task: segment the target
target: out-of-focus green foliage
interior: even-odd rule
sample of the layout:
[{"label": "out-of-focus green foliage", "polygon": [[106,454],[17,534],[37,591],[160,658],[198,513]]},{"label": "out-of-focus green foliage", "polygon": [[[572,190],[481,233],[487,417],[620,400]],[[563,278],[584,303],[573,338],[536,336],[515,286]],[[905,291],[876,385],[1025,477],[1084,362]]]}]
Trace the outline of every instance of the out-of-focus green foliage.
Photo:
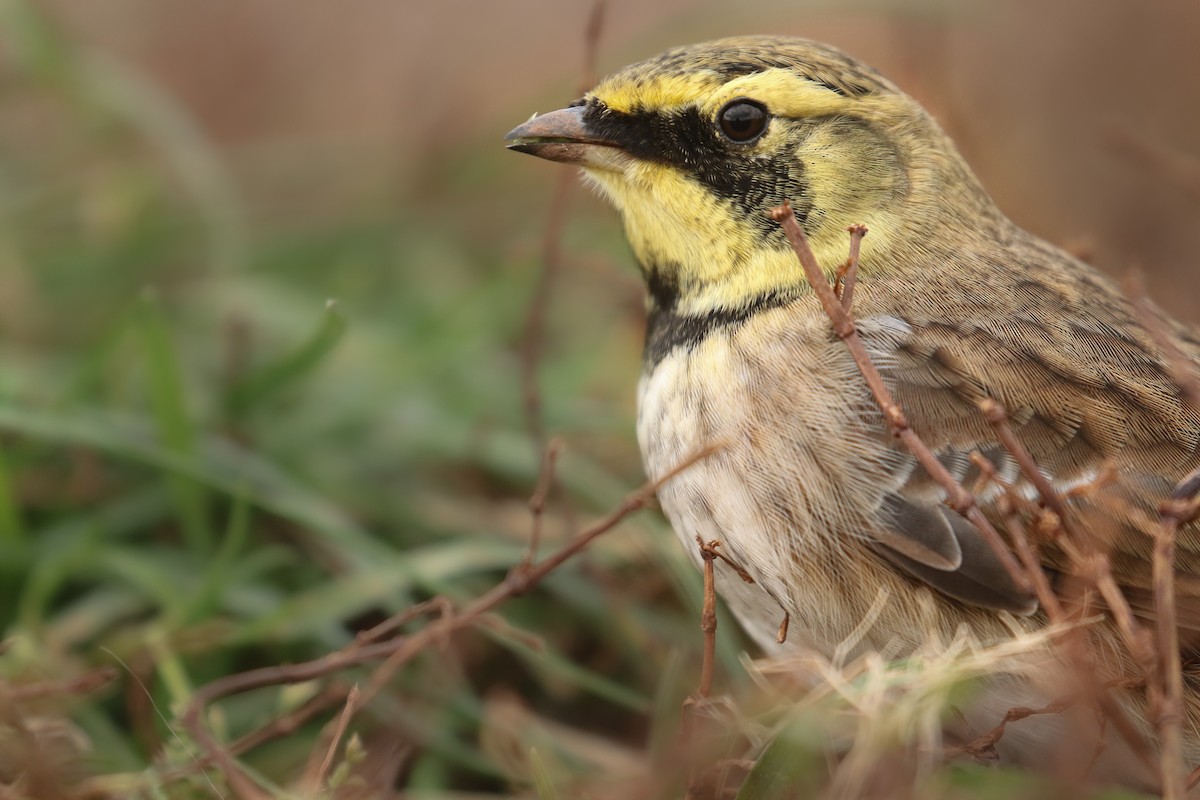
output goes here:
[{"label": "out-of-focus green foliage", "polygon": [[[43,711],[71,726],[83,769],[129,791],[155,786],[153,764],[187,764],[197,753],[172,718],[197,686],[233,671],[311,658],[350,642],[356,630],[434,594],[464,602],[494,584],[523,554],[540,457],[525,431],[517,355],[549,196],[547,174],[518,181],[503,148],[446,154],[428,169],[445,189],[417,199],[398,191],[299,225],[247,204],[227,152],[214,148],[178,107],[145,80],[73,42],[31,4],[7,1],[0,9],[0,38],[11,62],[0,89],[0,624],[6,644],[0,670],[14,684],[69,677],[102,665],[118,665],[119,680],[91,696],[58,699]],[[386,726],[415,747],[408,785],[431,789],[504,787],[503,771],[480,748],[477,731],[493,690],[516,686],[531,704],[566,721],[604,716],[628,738],[652,705],[663,663],[682,648],[699,648],[693,614],[674,597],[698,598],[698,581],[660,520],[645,514],[503,610],[509,623],[540,638],[539,647],[504,629],[462,636],[451,651],[431,653],[403,672],[386,699],[364,713],[367,729]],[[614,504],[641,479],[630,433],[639,308],[624,293],[595,287],[629,280],[615,259],[560,281],[541,378],[548,428],[567,440],[543,548]],[[268,690],[223,703],[211,721],[219,736],[232,739],[306,699],[301,690]],[[285,786],[310,755],[320,728],[314,724],[246,757],[247,766]],[[602,219],[594,231],[573,223],[567,239],[596,252],[622,253],[616,227]],[[201,783],[165,784],[154,796],[185,796]]]}]

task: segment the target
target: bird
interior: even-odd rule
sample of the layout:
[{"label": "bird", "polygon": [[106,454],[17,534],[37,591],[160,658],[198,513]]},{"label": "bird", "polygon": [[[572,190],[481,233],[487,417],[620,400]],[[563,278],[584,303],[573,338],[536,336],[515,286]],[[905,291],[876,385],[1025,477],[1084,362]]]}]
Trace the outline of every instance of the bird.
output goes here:
[{"label": "bird", "polygon": [[[986,401],[1003,408],[1012,431],[1069,508],[1070,521],[1109,562],[1112,577],[1137,621],[1154,626],[1153,528],[1163,499],[1197,490],[1200,461],[1200,410],[1180,375],[1200,366],[1200,333],[1148,303],[1134,300],[1108,276],[1009,221],[926,109],[875,70],[834,47],[801,38],[749,35],[678,47],[615,72],[564,108],[532,118],[506,135],[509,149],[582,168],[584,179],[616,208],[646,289],[646,330],[636,432],[647,474],[658,480],[702,447],[717,448],[658,488],[659,504],[680,539],[699,564],[697,541],[719,541],[722,553],[753,579],[717,569],[717,589],[745,630],[770,654],[807,648],[827,656],[871,652],[902,659],[930,639],[968,629],[979,642],[996,642],[1047,626],[1046,608],[971,522],[947,505],[946,491],[898,440],[770,210],[788,202],[827,278],[847,259],[850,226],[864,225],[852,310],[858,336],[914,432],[955,479],[976,489],[977,507],[998,527],[1016,497],[1052,588],[1062,591],[1080,571],[1067,547],[1036,529],[1039,491],[979,408]],[[1186,519],[1178,531],[1175,558],[1177,619],[1184,666],[1184,754],[1190,765],[1200,760],[1200,576],[1200,525]],[[1093,593],[1087,634],[1103,677],[1119,677],[1138,670],[1114,616]],[[1061,730],[1045,720],[1010,725],[996,752],[1015,763],[1046,761]],[[1039,702],[1012,683],[971,716],[971,731],[989,730],[1011,706]],[[1154,788],[1160,779],[1113,749],[1099,769],[1119,783]],[[1123,689],[1121,703],[1139,716],[1134,726],[1150,731],[1144,686]]]}]

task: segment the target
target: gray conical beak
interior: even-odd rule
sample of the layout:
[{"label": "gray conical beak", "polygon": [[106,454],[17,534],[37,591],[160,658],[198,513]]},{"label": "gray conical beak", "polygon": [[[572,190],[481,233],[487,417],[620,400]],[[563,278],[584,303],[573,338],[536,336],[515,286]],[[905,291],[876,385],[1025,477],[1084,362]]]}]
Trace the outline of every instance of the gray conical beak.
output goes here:
[{"label": "gray conical beak", "polygon": [[584,164],[588,159],[588,152],[595,147],[618,147],[615,143],[601,139],[589,133],[584,122],[585,106],[573,106],[537,116],[510,131],[505,137],[508,149],[530,154],[548,160],[573,164]]}]

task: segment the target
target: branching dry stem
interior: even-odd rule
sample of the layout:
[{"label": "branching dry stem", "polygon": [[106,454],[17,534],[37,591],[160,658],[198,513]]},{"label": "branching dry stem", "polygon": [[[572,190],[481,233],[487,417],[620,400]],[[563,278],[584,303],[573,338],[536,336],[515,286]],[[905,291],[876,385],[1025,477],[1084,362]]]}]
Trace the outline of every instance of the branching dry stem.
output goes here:
[{"label": "branching dry stem", "polygon": [[[208,729],[202,718],[204,709],[217,700],[263,687],[297,683],[321,678],[352,667],[380,660],[359,700],[343,714],[346,724],[388,684],[399,668],[425,649],[442,641],[455,632],[487,622],[487,614],[507,600],[527,591],[601,535],[611,530],[629,516],[650,504],[661,486],[719,449],[720,444],[710,446],[692,455],[656,481],[649,482],[628,495],[618,506],[545,559],[531,565],[517,565],[500,583],[455,614],[444,613],[412,635],[379,641],[372,635],[360,638],[347,647],[308,662],[268,667],[224,677],[199,688],[192,696],[181,717],[182,723],[203,750],[206,761],[221,769],[239,797],[255,800],[264,796],[234,760],[229,749],[223,746]],[[418,609],[421,614],[433,609],[445,610],[445,603],[428,603]],[[370,631],[394,630],[399,626],[390,620]],[[399,616],[407,620],[420,616],[413,609]]]},{"label": "branching dry stem", "polygon": [[546,445],[543,455],[538,482],[529,502],[532,524],[530,537],[526,553],[522,561],[522,568],[527,568],[535,561],[542,534],[545,510],[550,493],[554,486],[554,478],[557,459],[565,443],[560,439],[554,438]]},{"label": "branching dry stem", "polygon": [[696,540],[703,562],[704,589],[701,622],[701,630],[704,635],[704,643],[701,675],[697,693],[699,698],[708,698],[711,693],[713,680],[717,624],[714,564],[719,555],[718,549],[720,542],[716,540],[705,542],[697,535]]},{"label": "branching dry stem", "polygon": [[[545,450],[545,431],[538,378],[544,346],[547,313],[562,262],[561,241],[567,210],[576,183],[575,170],[561,168],[556,181],[541,245],[541,267],[528,310],[520,345],[520,364],[524,406],[527,428],[538,452]],[[606,0],[596,0],[592,4],[585,30],[583,48],[583,62],[578,93],[583,94],[595,81],[597,52],[603,29],[606,7]]]},{"label": "branching dry stem", "polygon": [[356,684],[350,690],[345,700],[342,711],[338,716],[330,740],[329,745],[323,757],[315,771],[306,770],[307,778],[305,782],[314,792],[320,792],[326,789],[325,785],[339,749],[347,731],[350,721],[360,704],[361,694]]},{"label": "branching dry stem", "polygon": [[[806,236],[796,219],[790,203],[785,203],[769,212],[771,217],[781,225],[805,272],[807,278],[831,322],[834,331],[845,343],[879,407],[889,428],[946,493],[946,502],[951,508],[974,524],[981,533],[1016,586],[1029,591],[1030,582],[994,527],[978,508],[974,496],[958,483],[914,431],[870,357],[857,331],[849,304],[839,300],[817,261]],[[851,228],[852,237],[860,240],[867,232],[864,225]],[[848,276],[857,270],[856,265],[847,269]]]},{"label": "branching dry stem", "polygon": [[7,704],[44,698],[90,693],[96,691],[110,683],[117,677],[117,671],[110,667],[102,667],[65,680],[50,680],[19,684],[0,683],[0,700]]},{"label": "branching dry stem", "polygon": [[[770,211],[770,216],[781,225],[836,335],[844,341],[890,429],[946,494],[946,504],[975,525],[1017,587],[1034,592],[1051,623],[1070,621],[1044,573],[1036,549],[1026,533],[1013,505],[1005,519],[1017,553],[1016,559],[978,505],[974,495],[955,480],[915,432],[870,357],[858,333],[851,308],[860,246],[867,229],[861,225],[851,226],[851,255],[831,285],[821,268],[788,202]],[[1081,546],[1078,538],[1070,535],[1066,505],[1013,432],[1000,403],[985,399],[981,408],[1002,442],[1052,513],[1047,522],[1076,564],[1105,599],[1128,647],[1146,671],[1146,683],[1162,687],[1168,661],[1176,675],[1179,670],[1177,643],[1174,657],[1164,654],[1157,660],[1149,633],[1138,623],[1113,577],[1106,555]],[[1084,632],[1068,623],[1068,653],[1079,667],[1087,667],[1089,688],[1094,690],[1097,707],[1143,760],[1153,767],[1151,751],[1136,727],[1097,679]],[[1171,791],[1179,771],[1175,757],[1164,753],[1158,762],[1166,790]],[[1169,745],[1177,716],[1161,715],[1160,736]],[[1174,632],[1174,615],[1168,606],[1161,607],[1159,620]],[[1051,713],[1015,709],[1009,714]],[[997,727],[997,741],[1010,718]],[[1163,561],[1170,553],[1163,544]],[[1200,488],[1200,476],[1193,482]]]}]

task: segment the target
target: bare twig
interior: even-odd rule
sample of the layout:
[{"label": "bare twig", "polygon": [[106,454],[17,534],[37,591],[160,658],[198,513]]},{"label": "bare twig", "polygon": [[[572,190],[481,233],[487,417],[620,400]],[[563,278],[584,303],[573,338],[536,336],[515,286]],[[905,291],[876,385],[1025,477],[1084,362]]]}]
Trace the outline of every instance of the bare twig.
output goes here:
[{"label": "bare twig", "polygon": [[868,231],[865,225],[857,224],[849,227],[847,231],[851,234],[850,241],[850,248],[847,260],[837,272],[834,289],[836,294],[840,297],[843,308],[848,312],[852,309],[853,295],[857,280],[857,274],[862,240]]},{"label": "bare twig", "polygon": [[[266,724],[232,742],[226,749],[229,754],[235,756],[241,755],[275,739],[292,733],[318,714],[339,703],[344,703],[350,687],[342,683],[332,683],[291,711],[275,718]],[[211,754],[203,754],[184,764],[159,772],[158,780],[165,784],[175,781],[212,766],[214,759]]]},{"label": "bare twig", "polygon": [[1161,741],[1163,796],[1172,800],[1183,798],[1186,792],[1185,784],[1183,748],[1184,692],[1176,615],[1174,569],[1176,539],[1179,527],[1194,520],[1198,512],[1197,499],[1200,494],[1200,468],[1181,482],[1167,502],[1160,508],[1160,526],[1156,533],[1153,560],[1153,577],[1157,641],[1160,671],[1158,678],[1162,688],[1162,702],[1158,712],[1157,725]]},{"label": "bare twig", "polygon": [[204,751],[208,762],[220,768],[233,789],[243,798],[265,797],[253,784],[233,759],[230,749],[223,746],[207,728],[201,717],[202,710],[216,700],[267,686],[293,684],[317,679],[350,667],[380,659],[394,651],[400,639],[361,645],[356,642],[348,647],[307,662],[261,668],[220,678],[201,687],[192,695],[181,717],[181,722]]},{"label": "bare twig", "polygon": [[1005,526],[1020,560],[1031,580],[1039,602],[1051,623],[1065,623],[1067,617],[1058,598],[1054,593],[1042,564],[1036,545],[1030,540],[1012,497],[1007,495],[998,502],[998,509],[1005,522]]},{"label": "bare twig", "polygon": [[947,755],[952,758],[961,755],[969,755],[977,759],[994,758],[996,745],[1004,735],[1008,724],[1037,715],[1061,714],[1075,704],[1078,698],[1073,697],[1053,702],[1041,708],[1015,707],[1008,710],[999,724],[989,731],[969,742],[960,746],[948,749]]},{"label": "bare twig", "polygon": [[[546,316],[557,277],[561,269],[561,238],[570,198],[576,182],[574,170],[564,168],[559,171],[541,244],[541,269],[528,310],[520,346],[520,366],[527,428],[539,453],[544,449],[545,432],[538,375],[545,339]],[[606,0],[595,0],[591,8],[585,30],[583,51],[584,57],[578,93],[582,94],[594,83],[596,71],[596,56],[603,27]]]},{"label": "bare twig", "polygon": [[1178,521],[1164,514],[1164,521],[1155,538],[1152,573],[1153,577],[1159,673],[1156,682],[1162,695],[1157,712],[1156,726],[1159,731],[1162,789],[1165,800],[1182,800],[1186,793],[1182,727],[1184,716],[1183,686],[1175,603],[1174,573],[1175,544]]},{"label": "bare twig", "polygon": [[[711,696],[716,661],[717,597],[715,582],[715,562],[720,560],[730,567],[741,580],[751,584],[755,582],[749,572],[720,550],[721,542],[715,539],[707,541],[696,535],[695,540],[702,558],[704,582],[701,627],[704,637],[700,682],[696,691],[683,702],[684,715],[678,739],[678,752],[690,754],[688,760],[689,774],[685,800],[713,796],[708,781],[712,774],[704,760],[695,757],[693,746],[698,730],[706,718],[699,713]],[[723,771],[717,783],[724,783]]]},{"label": "bare twig", "polygon": [[727,556],[720,550],[721,542],[717,540],[704,541],[700,536],[695,536],[703,563],[704,587],[701,629],[705,636],[701,676],[697,696],[706,699],[711,693],[715,661],[715,650],[717,623],[716,607],[717,599],[715,580],[714,562],[720,560],[730,567],[743,582],[750,584],[755,582],[752,576],[740,565]]},{"label": "bare twig", "polygon": [[112,682],[118,673],[112,667],[102,667],[69,679],[41,681],[23,684],[0,684],[0,697],[6,704],[49,697],[91,693]]},{"label": "bare twig", "polygon": [[381,641],[403,626],[423,616],[436,612],[439,616],[446,617],[454,613],[454,606],[448,598],[438,596],[419,603],[400,613],[396,614],[371,628],[358,633],[355,638],[356,643],[360,645]]},{"label": "bare twig", "polygon": [[[697,712],[699,707],[711,694],[714,670],[717,622],[714,562],[717,558],[719,541],[713,540],[706,543],[701,537],[695,536],[703,562],[704,589],[701,619],[701,629],[704,635],[704,641],[700,680],[696,693],[685,699],[683,706],[684,719],[681,726],[679,743],[681,752],[691,752],[697,729],[702,719]],[[698,759],[690,758],[688,762],[688,780],[684,800],[696,800],[701,794],[702,777],[704,773],[703,766]]]},{"label": "bare twig", "polygon": [[[817,262],[803,230],[796,220],[790,202],[769,211],[771,218],[781,224],[804,269],[807,278],[831,322],[834,332],[844,341],[878,405],[890,430],[909,450],[925,470],[946,491],[946,504],[970,521],[981,533],[1016,586],[1028,592],[1030,581],[992,524],[980,511],[973,496],[953,477],[913,430],[871,359],[857,331],[851,311],[837,297]],[[857,226],[851,234],[860,238],[866,233],[865,226]]]},{"label": "bare twig", "polygon": [[[1162,745],[1164,797],[1182,797],[1195,783],[1200,766],[1183,781],[1183,756],[1182,727],[1184,716],[1183,681],[1176,619],[1174,577],[1174,554],[1178,528],[1195,520],[1200,512],[1200,467],[1180,481],[1172,495],[1160,508],[1160,523],[1156,532],[1153,560],[1153,577],[1157,640],[1163,696],[1158,723]],[[1138,276],[1131,276],[1127,287],[1141,322],[1163,354],[1173,379],[1194,407],[1200,408],[1200,375],[1194,362],[1181,349],[1179,343],[1150,305]]]},{"label": "bare twig", "polygon": [[[369,636],[339,650],[308,662],[268,667],[223,677],[199,688],[192,696],[180,718],[205,753],[208,760],[224,771],[232,787],[241,797],[256,798],[263,796],[233,760],[230,750],[217,741],[202,720],[202,711],[215,700],[268,686],[297,683],[320,678],[350,667],[385,659],[374,673],[360,700],[346,715],[348,723],[354,712],[364,707],[391,679],[397,669],[425,648],[459,630],[487,622],[487,614],[506,600],[524,592],[589,545],[597,537],[613,529],[628,516],[646,507],[664,484],[717,450],[722,445],[714,444],[697,452],[655,481],[649,482],[628,495],[618,506],[551,555],[536,564],[513,568],[502,582],[467,606],[458,614],[445,614],[410,636],[378,641]],[[434,608],[446,608],[442,604],[428,603],[400,616],[407,620]],[[399,626],[389,621],[368,633],[375,635],[381,630],[394,630]]]},{"label": "bare twig", "polygon": [[556,552],[536,564],[527,567],[519,566],[510,571],[504,580],[466,607],[458,615],[438,621],[423,629],[399,645],[376,670],[363,693],[363,704],[367,704],[391,679],[398,668],[437,637],[476,624],[478,618],[511,597],[524,593],[563,563],[585,548],[596,538],[614,528],[629,515],[646,507],[654,498],[659,488],[687,469],[715,452],[721,445],[710,445],[689,457],[656,481],[647,483],[626,497],[620,505],[586,530],[578,534]]},{"label": "bare twig", "polygon": [[749,584],[754,584],[755,581],[748,571],[719,549],[721,544],[719,540],[714,540],[707,545],[712,551],[715,558],[720,560],[730,567],[743,582]]},{"label": "bare twig", "polygon": [[[981,469],[981,481],[987,480],[1002,488],[1005,494],[998,503],[998,510],[1004,520],[1019,557],[1029,573],[1037,595],[1050,623],[1059,626],[1064,642],[1065,653],[1075,666],[1075,675],[1083,682],[1084,696],[1091,699],[1101,721],[1101,728],[1111,718],[1119,734],[1149,768],[1154,766],[1151,752],[1143,736],[1127,715],[1123,708],[1107,695],[1108,690],[1121,682],[1103,685],[1097,679],[1096,665],[1084,630],[1072,622],[1058,596],[1051,587],[1036,546],[1028,537],[1018,506],[1023,499],[1014,490],[1012,486],[1002,481],[996,473],[994,465],[979,453],[972,453],[972,461]],[[1052,515],[1060,528],[1051,538],[1061,539],[1061,518]],[[1082,619],[1087,616],[1081,603],[1075,619]],[[1103,748],[1102,732],[1097,743],[1097,748]]]},{"label": "bare twig", "polygon": [[[994,400],[986,399],[979,403],[982,411],[1008,453],[1017,463],[1023,477],[1033,485],[1052,516],[1048,527],[1059,532],[1053,537],[1080,571],[1101,594],[1132,656],[1141,666],[1152,701],[1151,707],[1160,706],[1167,699],[1166,675],[1179,670],[1177,641],[1173,656],[1154,645],[1153,637],[1136,619],[1128,602],[1113,576],[1108,558],[1074,530],[1068,507],[1013,430],[1003,407]],[[1068,652],[1080,667],[1080,675],[1093,688],[1097,700],[1113,720],[1118,731],[1140,754],[1144,749],[1144,740],[1103,688],[1095,685],[1094,663],[1086,644],[1079,636],[1072,636]],[[1173,715],[1162,708],[1159,717],[1160,756],[1158,763],[1166,787],[1172,779],[1167,774],[1182,776],[1182,750],[1177,759],[1168,755],[1165,745],[1177,736],[1165,728],[1172,724]],[[1170,606],[1159,607],[1156,581],[1156,614],[1160,626],[1165,625],[1175,632],[1174,593],[1170,590]],[[1182,716],[1182,694],[1177,706],[1180,720]],[[1172,574],[1167,580],[1173,584],[1173,569],[1169,568]]]},{"label": "bare twig", "polygon": [[358,707],[361,695],[357,685],[354,685],[348,693],[342,711],[339,715],[331,737],[329,745],[319,766],[310,779],[306,780],[306,784],[315,791],[319,792],[325,788],[325,784],[342,741],[348,728],[350,721]]},{"label": "bare twig", "polygon": [[[872,361],[857,331],[849,304],[838,298],[817,262],[804,232],[796,220],[789,203],[769,211],[771,217],[781,224],[804,270],[809,283],[830,320],[834,331],[845,343],[893,434],[900,439],[925,470],[946,491],[946,504],[975,525],[1015,584],[1024,591],[1034,591],[1039,600],[1051,593],[1047,584],[1038,585],[1038,581],[1024,571],[995,528],[978,507],[975,497],[956,481],[913,430]],[[1100,708],[1113,719],[1114,725],[1138,755],[1151,764],[1149,749],[1121,709],[1106,693],[1102,692],[1096,697]],[[852,237],[861,238],[866,230],[856,225],[851,231]],[[1097,569],[1097,579],[1103,580],[1104,569]],[[1091,662],[1081,650],[1076,657]],[[1116,588],[1110,573],[1107,578],[1111,588]],[[1139,640],[1136,635],[1130,635],[1130,645]],[[1106,566],[1106,558],[1102,560],[1093,566]],[[1051,607],[1057,610],[1058,604],[1052,602]]]},{"label": "bare twig", "polygon": [[704,635],[704,644],[701,674],[697,695],[701,698],[708,698],[711,693],[714,669],[717,622],[714,562],[718,556],[719,541],[715,540],[706,542],[697,535],[696,540],[703,562],[704,588],[701,628]]},{"label": "bare twig", "polygon": [[594,0],[590,9],[584,35],[584,54],[581,78],[578,88],[578,93],[582,94],[592,87],[596,81],[596,65],[600,39],[603,32],[604,23],[607,10],[607,0]]},{"label": "bare twig", "polygon": [[715,539],[706,542],[699,535],[695,537],[703,563],[704,587],[701,629],[705,636],[701,676],[697,697],[706,698],[710,695],[715,664],[715,652],[717,621],[716,609],[717,597],[715,582],[714,562],[720,560],[730,567],[741,580],[748,584],[756,583],[748,571],[720,550],[721,542]]},{"label": "bare twig", "polygon": [[544,449],[545,434],[538,374],[544,346],[547,309],[561,262],[561,233],[564,226],[568,204],[575,182],[574,172],[563,168],[557,176],[541,247],[541,270],[530,302],[520,346],[520,366],[526,424],[535,446],[539,451]]},{"label": "bare twig", "polygon": [[530,539],[522,564],[525,569],[535,561],[542,534],[544,514],[549,495],[554,485],[555,468],[558,456],[563,447],[563,440],[555,438],[546,445],[536,488],[530,499],[529,504],[532,521]]},{"label": "bare twig", "polygon": [[1155,670],[1156,659],[1149,635],[1137,622],[1128,603],[1112,575],[1109,560],[1075,532],[1070,522],[1069,510],[1060,495],[1037,465],[1032,456],[1013,430],[1002,405],[993,399],[986,398],[978,404],[1002,445],[1017,463],[1024,478],[1034,485],[1043,503],[1057,516],[1052,525],[1067,535],[1057,538],[1070,557],[1091,578],[1105,600],[1131,652],[1149,674]]}]

